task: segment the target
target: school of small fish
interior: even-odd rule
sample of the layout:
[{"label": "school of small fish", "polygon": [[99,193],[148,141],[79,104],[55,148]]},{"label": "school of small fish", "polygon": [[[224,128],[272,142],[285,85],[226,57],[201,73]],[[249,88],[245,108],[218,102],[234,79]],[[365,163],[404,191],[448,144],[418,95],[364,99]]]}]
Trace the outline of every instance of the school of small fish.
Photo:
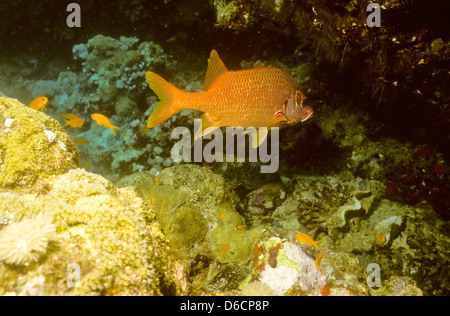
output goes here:
[{"label": "school of small fish", "polygon": [[[61,115],[61,117],[65,123],[62,127],[68,126],[74,128],[78,128],[83,126],[84,122],[77,114],[73,113],[66,113]],[[97,113],[91,115],[92,119],[102,126],[111,129],[115,136],[115,129],[120,129],[119,127],[113,126],[109,118],[104,115]],[[32,108],[38,111],[46,111],[46,106],[48,102],[48,98],[44,96],[36,98],[29,103],[28,107]],[[80,144],[85,144],[89,141],[85,139],[80,137],[74,139],[75,143]]]}]

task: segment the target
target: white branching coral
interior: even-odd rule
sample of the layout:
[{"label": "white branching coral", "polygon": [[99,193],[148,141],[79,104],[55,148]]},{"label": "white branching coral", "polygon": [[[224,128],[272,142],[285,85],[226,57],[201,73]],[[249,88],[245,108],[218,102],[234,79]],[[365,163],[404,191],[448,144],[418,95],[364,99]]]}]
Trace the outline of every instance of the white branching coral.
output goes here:
[{"label": "white branching coral", "polygon": [[8,264],[17,265],[27,265],[33,261],[37,261],[41,255],[45,253],[47,249],[48,242],[55,233],[55,227],[50,217],[42,213],[31,218],[22,220],[22,221],[8,225],[7,227],[0,231],[0,260]]}]

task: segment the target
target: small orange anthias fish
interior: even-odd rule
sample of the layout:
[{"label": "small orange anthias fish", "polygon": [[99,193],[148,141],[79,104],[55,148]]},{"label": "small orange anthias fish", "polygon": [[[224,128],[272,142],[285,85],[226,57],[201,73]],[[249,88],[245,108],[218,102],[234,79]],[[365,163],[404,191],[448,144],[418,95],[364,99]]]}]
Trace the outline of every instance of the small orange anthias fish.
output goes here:
[{"label": "small orange anthias fish", "polygon": [[[148,118],[147,128],[151,128],[160,124],[182,109],[192,109],[204,112],[202,119],[202,131],[196,133],[195,138],[202,136],[216,128],[223,126],[240,127],[244,128],[251,127],[282,127],[304,121],[312,117],[313,113],[311,107],[302,105],[305,97],[301,92],[296,81],[287,73],[280,68],[266,67],[235,71],[229,71],[224,64],[216,51],[212,50],[208,63],[208,67],[204,84],[205,91],[189,93],[177,88],[155,73],[150,71],[145,74],[150,87],[161,100]],[[258,146],[268,134],[262,128],[259,135]]]},{"label": "small orange anthias fish", "polygon": [[73,113],[67,113],[65,114],[61,114],[61,116],[65,121],[68,120],[74,119],[78,117],[77,114]]},{"label": "small orange anthias fish", "polygon": [[65,125],[63,126],[69,126],[75,128],[83,126],[84,123],[82,119],[78,117],[68,120],[65,120]]},{"label": "small orange anthias fish", "polygon": [[321,273],[324,274],[323,270],[321,269],[320,268],[320,264],[323,257],[323,253],[319,253],[319,254],[316,259],[315,262],[317,270]]},{"label": "small orange anthias fish", "polygon": [[86,139],[81,137],[76,137],[78,138],[74,138],[73,141],[77,144],[85,144],[90,142]]},{"label": "small orange anthias fish", "polygon": [[378,243],[382,244],[386,242],[386,235],[383,233],[381,233],[375,237],[376,241],[376,243]]},{"label": "small orange anthias fish", "polygon": [[101,114],[97,113],[95,113],[90,116],[98,123],[98,124],[107,128],[110,128],[115,136],[115,130],[113,129],[119,129],[120,131],[120,128],[112,125],[111,121],[105,116]]},{"label": "small orange anthias fish", "polygon": [[302,233],[296,233],[295,236],[296,239],[301,242],[305,244],[310,245],[322,250],[323,249],[316,244],[320,242],[321,241],[314,241],[309,235]]},{"label": "small orange anthias fish", "polygon": [[28,107],[32,108],[39,111],[45,111],[46,107],[46,105],[48,102],[48,98],[46,97],[38,97],[30,102],[28,105]]},{"label": "small orange anthias fish", "polygon": [[222,248],[220,252],[220,255],[222,255],[226,253],[229,249],[230,248],[230,244],[225,244]]}]

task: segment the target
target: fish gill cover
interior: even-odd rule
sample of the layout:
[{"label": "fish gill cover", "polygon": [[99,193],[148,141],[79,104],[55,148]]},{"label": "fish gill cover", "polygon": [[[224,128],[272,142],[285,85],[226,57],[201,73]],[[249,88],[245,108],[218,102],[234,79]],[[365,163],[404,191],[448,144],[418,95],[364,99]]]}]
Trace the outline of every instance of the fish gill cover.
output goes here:
[{"label": "fish gill cover", "polygon": [[[377,1],[369,7],[369,1],[254,0],[188,1],[181,0],[133,1],[3,1],[0,7],[0,263],[0,294],[157,295],[243,294],[252,295],[449,295],[450,141],[449,83],[450,53],[447,0]],[[162,98],[154,93],[146,80],[146,73],[156,73],[182,91],[198,93],[215,86],[206,74],[213,49],[219,53],[227,71],[238,73],[244,69],[280,69],[297,83],[301,94],[286,94],[272,115],[277,122],[288,121],[294,105],[308,120],[282,129],[257,139],[256,160],[252,160],[250,143],[244,146],[244,159],[239,159],[240,147],[233,143],[232,151],[220,151],[219,140],[226,144],[226,126],[194,141],[196,123],[212,123],[216,118],[194,110],[181,110],[159,125],[146,127],[148,118]],[[260,81],[236,84],[246,105],[268,100],[246,86],[262,86]],[[29,234],[19,237],[16,227],[31,226]],[[213,72],[215,80],[225,72],[217,64]],[[278,167],[272,172],[260,172],[269,163]],[[34,225],[44,215],[45,225]],[[275,88],[268,84],[265,94]],[[239,113],[242,119],[251,113]]]}]

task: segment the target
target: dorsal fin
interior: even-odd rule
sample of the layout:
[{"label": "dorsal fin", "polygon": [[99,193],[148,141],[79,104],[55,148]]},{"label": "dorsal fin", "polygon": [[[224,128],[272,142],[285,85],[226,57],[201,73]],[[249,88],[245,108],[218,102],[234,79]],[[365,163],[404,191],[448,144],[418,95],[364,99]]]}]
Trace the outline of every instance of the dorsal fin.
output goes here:
[{"label": "dorsal fin", "polygon": [[209,89],[209,88],[218,77],[224,73],[228,71],[228,70],[220,58],[216,50],[212,50],[210,56],[208,60],[208,66],[204,83],[204,89],[205,91]]}]

